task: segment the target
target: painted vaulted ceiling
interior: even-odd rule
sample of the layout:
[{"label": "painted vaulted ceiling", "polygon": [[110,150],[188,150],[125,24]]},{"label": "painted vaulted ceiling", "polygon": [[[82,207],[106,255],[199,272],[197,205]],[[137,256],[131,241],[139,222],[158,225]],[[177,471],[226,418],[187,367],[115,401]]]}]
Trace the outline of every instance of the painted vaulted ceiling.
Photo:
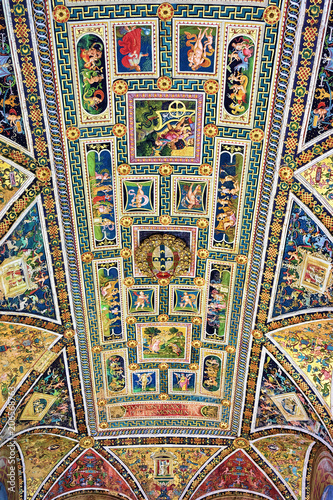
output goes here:
[{"label": "painted vaulted ceiling", "polygon": [[104,0],[1,0],[0,11],[0,500],[75,498],[79,500],[177,500],[222,499],[325,500],[333,497],[333,433],[332,416],[333,318],[333,8],[329,0],[183,1],[174,4]]}]

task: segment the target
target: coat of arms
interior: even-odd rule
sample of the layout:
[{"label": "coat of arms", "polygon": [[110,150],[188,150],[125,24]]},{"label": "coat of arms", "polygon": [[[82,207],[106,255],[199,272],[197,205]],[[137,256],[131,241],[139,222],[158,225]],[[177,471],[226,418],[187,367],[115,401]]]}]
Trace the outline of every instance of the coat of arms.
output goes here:
[{"label": "coat of arms", "polygon": [[146,276],[157,279],[165,278],[169,279],[175,277],[187,274],[191,261],[191,253],[185,242],[181,239],[169,234],[156,234],[145,239],[141,245],[137,249],[135,255],[136,263],[139,268]]}]

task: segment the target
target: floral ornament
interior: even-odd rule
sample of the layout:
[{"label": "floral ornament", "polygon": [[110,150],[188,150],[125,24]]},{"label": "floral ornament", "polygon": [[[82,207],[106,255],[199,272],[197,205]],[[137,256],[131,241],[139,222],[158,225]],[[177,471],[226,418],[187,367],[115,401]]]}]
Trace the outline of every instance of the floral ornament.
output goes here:
[{"label": "floral ornament", "polygon": [[129,365],[129,369],[133,371],[138,369],[139,367],[140,366],[136,363],[132,363]]},{"label": "floral ornament", "polygon": [[157,14],[159,18],[163,21],[167,21],[171,20],[174,14],[174,9],[171,4],[167,3],[164,3],[160,5],[157,11]]},{"label": "floral ornament", "polygon": [[168,321],[169,320],[169,316],[166,314],[160,314],[157,319],[158,319],[158,322],[163,323]]},{"label": "floral ornament", "polygon": [[37,179],[42,182],[47,182],[50,180],[51,176],[51,170],[47,167],[42,167],[37,169],[36,174]]},{"label": "floral ornament", "polygon": [[193,325],[201,325],[202,323],[202,319],[199,317],[192,317],[192,319],[191,320]]},{"label": "floral ornament", "polygon": [[69,340],[73,338],[75,335],[75,331],[72,329],[66,329],[64,333],[64,337]]},{"label": "floral ornament", "polygon": [[207,176],[211,175],[213,171],[213,167],[211,165],[207,164],[202,164],[199,168],[199,174],[203,176]]},{"label": "floral ornament", "polygon": [[232,354],[236,352],[236,348],[233,346],[228,345],[225,350],[226,350],[227,353]]},{"label": "floral ornament", "polygon": [[86,252],[81,255],[82,262],[83,261],[85,263],[91,263],[94,258],[94,254],[91,252]]},{"label": "floral ornament", "polygon": [[166,278],[162,278],[158,280],[158,284],[161,286],[168,286],[170,283],[170,279]]},{"label": "floral ornament", "polygon": [[113,135],[119,138],[123,137],[126,134],[127,130],[126,126],[123,124],[116,124],[112,127],[112,131]]},{"label": "floral ornament", "polygon": [[169,395],[165,393],[161,393],[160,395],[159,393],[159,399],[161,400],[165,400],[169,399]]},{"label": "floral ornament", "polygon": [[199,219],[198,219],[196,223],[197,227],[201,228],[199,229],[204,229],[208,227],[209,223],[209,221],[207,219],[201,218]]},{"label": "floral ornament", "polygon": [[199,340],[194,340],[195,341],[192,341],[191,345],[196,349],[200,349],[198,348],[202,347],[202,342]]},{"label": "floral ornament", "polygon": [[70,16],[70,12],[68,8],[67,7],[62,5],[57,5],[53,11],[53,17],[56,22],[61,23],[66,23],[68,20]]},{"label": "floral ornament", "polygon": [[103,422],[101,423],[100,423],[99,427],[102,429],[106,429],[108,426],[107,422]]},{"label": "floral ornament", "polygon": [[293,178],[293,171],[290,167],[286,166],[284,166],[279,169],[279,175],[282,181],[283,180],[284,182],[288,182],[292,180]]},{"label": "floral ornament", "polygon": [[76,127],[72,126],[74,127],[69,127],[66,131],[66,135],[67,137],[70,141],[74,141],[78,139],[80,136],[80,130]]},{"label": "floral ornament", "polygon": [[189,369],[192,370],[196,371],[197,370],[199,369],[199,365],[197,363],[193,363],[189,365]]},{"label": "floral ornament", "polygon": [[259,340],[263,338],[263,333],[259,330],[254,330],[252,331],[252,335],[255,339]]},{"label": "floral ornament", "polygon": [[206,249],[199,249],[197,253],[198,257],[201,259],[207,259],[209,255],[209,251]]},{"label": "floral ornament", "polygon": [[207,80],[204,85],[204,89],[205,93],[210,94],[208,95],[213,95],[217,93],[219,89],[219,85],[217,81],[215,80]]},{"label": "floral ornament", "polygon": [[236,438],[233,442],[234,447],[237,448],[247,448],[249,445],[249,441],[247,439],[240,437],[238,438]]},{"label": "floral ornament", "polygon": [[168,363],[160,363],[158,366],[159,369],[162,370],[167,370],[169,367]]},{"label": "floral ornament", "polygon": [[129,287],[134,285],[135,281],[133,277],[129,277],[125,278],[123,282],[126,287]]},{"label": "floral ornament", "polygon": [[209,124],[204,127],[204,134],[208,137],[212,137],[212,138],[218,135],[218,128],[216,125],[212,124]]},{"label": "floral ornament", "polygon": [[163,77],[158,78],[157,82],[157,86],[159,90],[164,91],[164,92],[170,90],[172,86],[172,81],[169,77],[165,76],[161,76]]},{"label": "floral ornament", "polygon": [[122,258],[127,259],[131,257],[132,253],[130,249],[126,248],[125,248],[121,250],[120,254]]},{"label": "floral ornament", "polygon": [[133,340],[129,340],[127,343],[127,347],[132,348],[133,348],[137,347],[138,343],[136,340],[132,339]]},{"label": "floral ornament", "polygon": [[99,399],[97,405],[100,407],[105,406],[107,403],[106,399]]},{"label": "floral ornament", "polygon": [[171,216],[167,215],[163,215],[159,217],[159,220],[160,224],[164,225],[168,225],[170,224],[172,219],[171,220]]},{"label": "floral ornament", "polygon": [[162,164],[161,166],[160,164],[159,171],[160,175],[164,176],[168,176],[172,174],[173,170],[173,167],[169,164]]},{"label": "floral ornament", "polygon": [[236,262],[239,264],[246,264],[248,260],[247,256],[240,254],[236,256]]},{"label": "floral ornament", "polygon": [[103,349],[102,346],[98,345],[96,345],[92,347],[92,352],[97,354],[101,353]]},{"label": "floral ornament", "polygon": [[123,164],[118,166],[117,170],[120,175],[126,175],[130,174],[131,170],[131,168],[129,164]]},{"label": "floral ornament", "polygon": [[227,429],[228,428],[228,424],[227,424],[223,422],[222,421],[219,425],[220,428],[223,429]]},{"label": "floral ornament", "polygon": [[281,17],[281,13],[280,9],[276,6],[270,6],[265,9],[263,16],[264,21],[268,24],[272,25],[277,23]]},{"label": "floral ornament", "polygon": [[205,285],[205,283],[206,283],[204,278],[200,277],[196,277],[194,280],[194,284],[201,287]]},{"label": "floral ornament", "polygon": [[221,401],[222,406],[226,407],[230,407],[230,403],[231,404],[229,400],[228,400],[225,399]]},{"label": "floral ornament", "polygon": [[129,325],[133,325],[137,322],[136,321],[135,317],[131,316],[128,316],[126,319],[126,323]]},{"label": "floral ornament", "polygon": [[120,218],[120,224],[124,227],[130,227],[133,223],[133,219],[131,217],[127,216]]},{"label": "floral ornament", "polygon": [[115,94],[120,96],[126,94],[128,90],[128,86],[125,80],[118,80],[114,82],[112,87]]},{"label": "floral ornament", "polygon": [[249,136],[251,141],[256,142],[260,142],[263,140],[264,136],[264,132],[260,129],[254,129],[250,132]]},{"label": "floral ornament", "polygon": [[90,436],[87,436],[80,439],[79,444],[82,448],[90,448],[94,446],[94,438]]}]

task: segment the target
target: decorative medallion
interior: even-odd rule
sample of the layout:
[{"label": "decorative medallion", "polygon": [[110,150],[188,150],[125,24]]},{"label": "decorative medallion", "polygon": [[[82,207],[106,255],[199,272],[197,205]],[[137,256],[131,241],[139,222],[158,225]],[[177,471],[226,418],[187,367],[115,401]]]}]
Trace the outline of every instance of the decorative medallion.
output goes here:
[{"label": "decorative medallion", "polygon": [[251,141],[256,142],[260,142],[263,140],[264,136],[264,132],[260,129],[254,129],[250,132],[249,136],[251,140]]},{"label": "decorative medallion", "polygon": [[113,83],[113,87],[112,87],[115,94],[120,96],[126,94],[128,90],[128,86],[125,80],[118,80]]},{"label": "decorative medallion", "polygon": [[133,277],[129,277],[125,278],[123,282],[125,286],[129,287],[134,285],[135,281]]},{"label": "decorative medallion", "polygon": [[226,350],[227,353],[232,354],[236,352],[236,348],[233,346],[229,346],[231,345],[227,346],[225,350]]},{"label": "decorative medallion", "polygon": [[75,331],[71,329],[66,329],[64,333],[64,337],[69,340],[70,339],[74,338],[75,334]]},{"label": "decorative medallion", "polygon": [[126,175],[130,174],[131,170],[131,168],[129,164],[122,164],[118,166],[117,170],[120,175]]},{"label": "decorative medallion", "polygon": [[120,218],[120,224],[124,227],[130,227],[133,223],[133,219],[131,217],[127,216]]},{"label": "decorative medallion", "polygon": [[68,129],[67,127],[66,134],[67,138],[71,141],[73,141],[77,140],[80,136],[80,130],[76,127],[69,127]]},{"label": "decorative medallion", "polygon": [[201,259],[207,259],[209,255],[209,251],[206,249],[199,249],[197,253],[198,257]]},{"label": "decorative medallion", "polygon": [[94,254],[91,252],[86,252],[81,255],[82,262],[83,261],[85,263],[91,263],[94,258]]},{"label": "decorative medallion", "polygon": [[157,86],[159,90],[163,91],[167,91],[171,89],[172,85],[172,81],[169,77],[163,76],[157,79]]},{"label": "decorative medallion", "polygon": [[159,393],[159,399],[161,400],[165,400],[169,399],[169,395],[165,393],[161,393],[160,395]]},{"label": "decorative medallion", "polygon": [[70,16],[70,14],[69,10],[66,6],[62,5],[57,5],[53,11],[53,17],[57,23],[65,23],[69,20]]},{"label": "decorative medallion", "polygon": [[279,175],[282,181],[288,182],[292,180],[293,178],[293,171],[290,167],[286,166],[284,166],[279,169]]},{"label": "decorative medallion", "polygon": [[164,225],[168,225],[170,224],[172,219],[171,220],[171,216],[167,215],[163,215],[159,217],[159,220],[160,224]]},{"label": "decorative medallion", "polygon": [[252,335],[255,339],[259,340],[263,338],[263,333],[259,330],[254,330],[252,331]]},{"label": "decorative medallion", "polygon": [[167,370],[169,367],[168,363],[160,363],[158,366],[159,369],[162,370]]},{"label": "decorative medallion", "polygon": [[181,239],[169,234],[155,234],[144,240],[142,244],[136,249],[135,256],[136,263],[141,272],[147,276],[158,280],[165,279],[169,279],[186,274],[189,268],[191,260],[191,253],[185,242]]},{"label": "decorative medallion", "polygon": [[94,446],[94,438],[90,436],[87,436],[80,439],[79,444],[82,448],[86,448],[84,449],[90,448]]},{"label": "decorative medallion", "polygon": [[99,354],[103,349],[102,346],[98,345],[96,345],[92,347],[92,352],[97,353],[95,354]]},{"label": "decorative medallion", "polygon": [[51,176],[51,170],[47,167],[41,167],[37,169],[36,174],[37,179],[41,181],[42,182],[47,182],[50,180]]},{"label": "decorative medallion", "polygon": [[[137,347],[138,343],[136,340],[132,339],[133,340],[129,340],[127,343],[127,347],[132,348],[133,348]],[[133,365],[135,365],[134,363]]]},{"label": "decorative medallion", "polygon": [[212,138],[218,135],[218,127],[214,124],[209,124],[204,127],[204,134],[208,137],[212,137]]},{"label": "decorative medallion", "polygon": [[157,11],[157,14],[159,18],[163,21],[167,21],[171,20],[174,14],[174,9],[171,4],[167,3],[164,3],[160,5]]},{"label": "decorative medallion", "polygon": [[189,366],[190,370],[194,370],[195,371],[199,369],[199,365],[196,363],[191,363]]},{"label": "decorative medallion", "polygon": [[194,280],[194,284],[197,286],[201,286],[200,287],[204,286],[206,282],[204,278],[200,277],[196,277]]},{"label": "decorative medallion", "polygon": [[207,176],[211,175],[213,171],[213,167],[211,165],[204,163],[206,164],[202,164],[199,168],[199,174],[203,176]]},{"label": "decorative medallion", "polygon": [[215,80],[207,80],[204,85],[204,91],[209,95],[213,95],[217,93],[219,89],[219,85],[217,81]]},{"label": "decorative medallion", "polygon": [[202,342],[199,340],[196,340],[192,341],[191,345],[196,349],[198,349],[202,346]]},{"label": "decorative medallion", "polygon": [[120,253],[121,257],[124,257],[122,258],[126,259],[130,258],[132,254],[131,250],[127,248],[123,248]]},{"label": "decorative medallion", "polygon": [[207,219],[201,218],[199,219],[198,219],[196,223],[197,227],[201,228],[199,229],[204,229],[208,227],[209,225],[209,221]]},{"label": "decorative medallion", "polygon": [[123,137],[126,134],[127,130],[126,126],[123,124],[115,124],[112,129],[113,135],[119,138]]},{"label": "decorative medallion", "polygon": [[273,5],[266,8],[263,15],[263,18],[266,23],[271,25],[276,24],[279,20],[281,16],[281,12],[279,8]]},{"label": "decorative medallion", "polygon": [[157,319],[158,319],[158,322],[165,322],[169,321],[169,316],[166,314],[160,314]]},{"label": "decorative medallion", "polygon": [[161,286],[168,286],[170,283],[170,279],[166,278],[162,278],[158,280],[158,284]]},{"label": "decorative medallion", "polygon": [[131,316],[128,316],[126,319],[126,323],[129,325],[133,325],[137,322],[136,321],[135,317]]},{"label": "decorative medallion", "polygon": [[237,263],[243,265],[241,264],[246,264],[248,260],[247,256],[240,254],[236,256],[236,261]]},{"label": "decorative medallion", "polygon": [[139,366],[137,363],[132,363],[129,365],[129,369],[133,371],[138,370]]},{"label": "decorative medallion", "polygon": [[[197,316],[196,316],[191,319],[191,320],[194,325],[201,325],[202,323],[202,318]],[[192,345],[194,346],[193,342]],[[193,341],[196,342],[198,341]],[[201,345],[201,342],[200,343]]]},{"label": "decorative medallion", "polygon": [[249,445],[249,441],[247,439],[240,437],[238,438],[236,438],[233,442],[234,447],[237,448],[247,448]]},{"label": "decorative medallion", "polygon": [[169,164],[162,164],[161,166],[160,164],[159,171],[160,175],[164,176],[168,176],[172,174],[173,170],[173,167]]}]

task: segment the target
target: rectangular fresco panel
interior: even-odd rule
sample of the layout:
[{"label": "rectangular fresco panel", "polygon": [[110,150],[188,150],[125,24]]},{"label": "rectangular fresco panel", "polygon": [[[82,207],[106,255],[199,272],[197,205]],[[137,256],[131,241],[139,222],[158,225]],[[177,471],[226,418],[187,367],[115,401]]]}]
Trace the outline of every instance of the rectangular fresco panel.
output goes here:
[{"label": "rectangular fresco panel", "polygon": [[126,22],[111,22],[111,28],[113,35],[113,67],[114,77],[129,78],[134,78],[136,79],[159,76],[158,63],[159,46],[158,39],[158,22],[154,20],[145,21],[126,18]]},{"label": "rectangular fresco panel", "polygon": [[127,215],[154,215],[158,214],[159,202],[159,185],[157,176],[131,176],[129,177],[121,178],[120,181],[119,191],[121,199],[121,205],[122,213]]},{"label": "rectangular fresco panel", "polygon": [[169,370],[169,391],[172,393],[190,394],[194,394],[196,390],[196,377],[197,377],[196,373],[188,370]]},{"label": "rectangular fresco panel", "polygon": [[204,78],[216,78],[218,74],[218,69],[220,46],[220,23],[208,22],[196,20],[174,20],[174,29],[175,33],[174,44],[174,65],[173,72],[175,77]]},{"label": "rectangular fresco panel", "polygon": [[170,302],[170,314],[187,316],[190,315],[199,315],[201,312],[201,289],[197,289],[189,286],[170,286],[170,292],[169,296]]},{"label": "rectangular fresco panel", "polygon": [[129,157],[131,163],[162,163],[171,162],[200,164],[201,158],[204,94],[194,93],[189,94],[180,92],[156,93],[139,92],[127,94],[128,109]]},{"label": "rectangular fresco panel", "polygon": [[94,261],[93,265],[96,294],[97,310],[99,330],[102,343],[115,342],[124,340],[125,336],[125,332],[122,315],[123,306],[122,306],[120,265],[119,260],[105,260],[101,261]]},{"label": "rectangular fresco panel", "polygon": [[129,288],[127,291],[127,307],[128,313],[132,315],[143,316],[153,315],[157,314],[158,294],[158,286],[139,286],[137,287]]},{"label": "rectangular fresco panel", "polygon": [[190,358],[190,346],[192,325],[185,323],[158,323],[146,323],[136,324],[136,328],[138,345],[138,362],[159,361],[166,361],[174,362],[178,361],[189,362]]},{"label": "rectangular fresco panel", "polygon": [[159,371],[157,370],[150,369],[148,370],[141,370],[135,371],[131,373],[131,386],[132,394],[154,394],[158,393],[159,389],[159,377],[158,379]]},{"label": "rectangular fresco panel", "polygon": [[201,350],[200,357],[200,374],[201,378],[200,383],[200,393],[206,395],[219,398],[222,397],[223,392],[225,364],[225,353],[220,351],[212,350]]},{"label": "rectangular fresco panel", "polygon": [[247,141],[224,141],[218,138],[215,145],[215,183],[213,205],[213,223],[210,230],[210,248],[215,249],[236,252],[239,245],[238,241],[239,237],[246,184],[248,160],[250,145]]},{"label": "rectangular fresco panel", "polygon": [[102,361],[105,393],[106,397],[111,397],[123,395],[128,393],[127,375],[126,372],[128,364],[127,355],[127,349],[117,349],[119,350],[105,351],[102,354]]},{"label": "rectangular fresco panel", "polygon": [[262,26],[253,24],[224,24],[223,45],[223,61],[222,78],[219,95],[219,113],[218,120],[220,125],[229,124],[233,126],[248,126],[252,123],[254,107],[256,98],[256,79],[258,71],[258,63],[260,50],[260,42]]},{"label": "rectangular fresco panel", "polygon": [[115,139],[105,141],[97,140],[91,141],[82,141],[81,146],[81,153],[83,160],[83,169],[86,201],[89,230],[91,235],[92,249],[96,249],[112,247],[118,247],[119,243],[119,227],[118,220],[116,216],[117,210],[117,198],[115,195]]},{"label": "rectangular fresco panel", "polygon": [[203,216],[208,215],[208,210],[210,198],[210,179],[204,179],[201,177],[173,176],[172,199],[172,214],[176,215]]},{"label": "rectangular fresco panel", "polygon": [[213,261],[208,260],[208,271],[207,275],[208,289],[206,301],[206,307],[204,337],[205,341],[221,342],[225,343],[227,340],[231,311],[235,268],[235,264]]},{"label": "rectangular fresco panel", "polygon": [[72,52],[75,63],[73,66],[76,83],[75,87],[78,113],[79,125],[98,123],[101,124],[112,123],[113,119],[113,100],[109,82],[110,67],[109,60],[108,23],[95,23],[91,24],[81,23],[76,25],[71,25],[72,45]]},{"label": "rectangular fresco panel", "polygon": [[193,418],[197,420],[212,420],[217,421],[220,419],[221,407],[210,403],[209,404],[194,402],[189,403],[181,402],[167,402],[163,403],[156,402],[152,403],[125,403],[121,405],[107,405],[107,413],[108,421],[119,420],[117,419],[123,418],[127,420],[138,419],[155,418],[159,419],[164,418],[170,419],[175,418],[177,419],[182,418],[189,419]]}]

